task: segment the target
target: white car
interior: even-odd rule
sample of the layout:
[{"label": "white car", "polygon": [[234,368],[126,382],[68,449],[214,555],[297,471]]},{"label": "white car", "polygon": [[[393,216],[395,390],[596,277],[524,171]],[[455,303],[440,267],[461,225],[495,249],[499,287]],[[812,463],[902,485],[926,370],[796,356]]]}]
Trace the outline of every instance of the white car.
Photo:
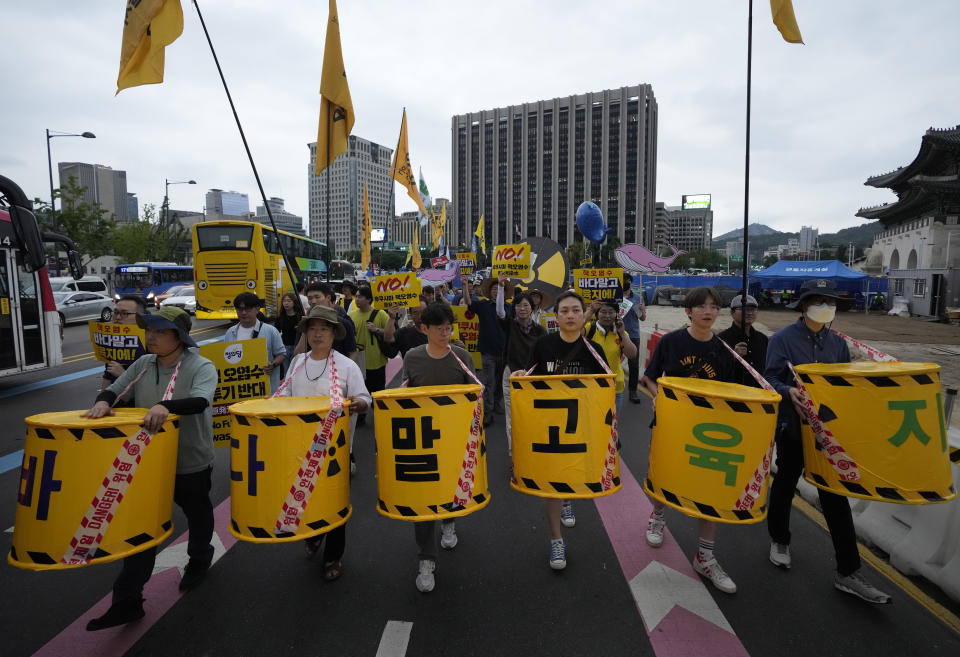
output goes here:
[{"label": "white car", "polygon": [[160,307],[173,306],[181,308],[189,314],[195,314],[196,308],[196,303],[195,290],[192,286],[181,289],[176,296],[171,296],[165,299],[161,302]]}]

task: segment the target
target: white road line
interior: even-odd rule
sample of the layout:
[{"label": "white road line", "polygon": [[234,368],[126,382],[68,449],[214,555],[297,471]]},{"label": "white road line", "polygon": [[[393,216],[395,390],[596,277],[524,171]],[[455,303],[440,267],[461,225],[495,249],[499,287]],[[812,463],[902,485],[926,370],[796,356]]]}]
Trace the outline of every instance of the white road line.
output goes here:
[{"label": "white road line", "polygon": [[9,527],[11,528],[6,529],[4,533],[13,533],[14,531],[14,526]]},{"label": "white road line", "polygon": [[387,622],[375,657],[403,657],[405,656],[413,623],[402,621],[391,621]]}]

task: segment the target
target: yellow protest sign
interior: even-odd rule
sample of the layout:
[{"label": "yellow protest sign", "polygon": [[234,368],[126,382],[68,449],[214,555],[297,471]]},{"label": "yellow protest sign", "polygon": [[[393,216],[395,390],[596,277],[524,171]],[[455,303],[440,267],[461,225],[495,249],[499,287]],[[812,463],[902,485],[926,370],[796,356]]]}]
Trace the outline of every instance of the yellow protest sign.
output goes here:
[{"label": "yellow protest sign", "polygon": [[474,273],[476,266],[476,254],[472,252],[458,252],[456,256],[459,268],[459,272],[464,275],[468,275]]},{"label": "yellow protest sign", "polygon": [[226,447],[230,446],[231,422],[228,406],[239,401],[268,397],[270,390],[269,375],[264,372],[263,365],[268,362],[265,337],[227,343],[219,342],[199,346],[198,352],[204,357],[213,362],[218,372],[218,383],[213,404],[213,424],[214,442],[216,447]]},{"label": "yellow protest sign", "polygon": [[540,316],[540,324],[550,333],[559,331],[559,325],[556,313],[551,313],[543,312]]},{"label": "yellow protest sign", "polygon": [[608,301],[619,300],[623,298],[622,284],[623,274],[623,268],[588,268],[584,269],[573,269],[574,290],[580,297],[589,302],[593,300]]},{"label": "yellow protest sign", "polygon": [[132,363],[144,353],[145,331],[135,325],[118,324],[95,321],[88,322],[91,343],[95,359],[104,362],[116,361],[126,367]]},{"label": "yellow protest sign", "polygon": [[455,319],[455,326],[458,333],[458,339],[462,341],[466,349],[470,354],[473,359],[475,369],[480,370],[482,367],[482,362],[478,347],[479,331],[479,317],[464,306],[451,306]]},{"label": "yellow protest sign", "polygon": [[511,278],[526,279],[530,277],[530,245],[525,243],[517,244],[496,245],[494,253],[491,276],[496,278],[502,270]]},{"label": "yellow protest sign", "polygon": [[373,307],[385,311],[394,305],[411,308],[419,306],[419,301],[422,291],[422,284],[419,278],[412,272],[407,273],[379,276],[371,278],[371,289],[373,297]]}]

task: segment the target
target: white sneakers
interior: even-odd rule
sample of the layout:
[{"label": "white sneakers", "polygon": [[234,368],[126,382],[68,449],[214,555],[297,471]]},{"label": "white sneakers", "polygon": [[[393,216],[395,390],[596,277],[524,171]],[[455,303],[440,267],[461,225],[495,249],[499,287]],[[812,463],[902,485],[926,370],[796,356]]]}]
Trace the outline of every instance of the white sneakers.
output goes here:
[{"label": "white sneakers", "polygon": [[790,546],[781,544],[775,542],[771,542],[769,557],[770,562],[776,566],[785,569],[790,569],[791,565],[791,557],[789,547]]},{"label": "white sneakers", "polygon": [[435,580],[434,573],[436,566],[435,560],[421,559],[419,565],[419,572],[416,578],[416,588],[422,593],[429,593],[435,588]]},{"label": "white sneakers", "polygon": [[692,562],[694,570],[702,576],[710,580],[717,589],[726,593],[736,593],[737,587],[733,581],[718,564],[716,558],[712,558],[707,561],[702,561],[699,552]]},{"label": "white sneakers", "polygon": [[657,548],[661,546],[663,542],[666,522],[664,517],[651,514],[648,523],[648,528],[646,534],[646,542],[651,547]]},{"label": "white sneakers", "polygon": [[568,500],[563,500],[561,508],[561,521],[564,527],[571,528],[576,525],[576,518],[572,507],[572,503]]},{"label": "white sneakers", "polygon": [[451,550],[456,547],[458,543],[458,539],[455,528],[454,522],[441,524],[441,535],[440,544],[443,549],[447,550]]}]

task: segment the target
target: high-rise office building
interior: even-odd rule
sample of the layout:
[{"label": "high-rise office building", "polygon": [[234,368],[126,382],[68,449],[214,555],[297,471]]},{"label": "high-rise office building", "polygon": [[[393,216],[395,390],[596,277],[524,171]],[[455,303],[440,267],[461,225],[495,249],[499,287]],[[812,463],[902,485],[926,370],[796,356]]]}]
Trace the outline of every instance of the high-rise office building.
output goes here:
[{"label": "high-rise office building", "polygon": [[227,220],[244,220],[248,218],[249,212],[249,199],[247,194],[213,188],[206,193],[206,217],[208,221]]},{"label": "high-rise office building", "polygon": [[[421,216],[419,211],[415,210],[403,213],[393,221],[395,225],[390,227],[395,236],[388,238],[395,242],[395,246],[405,246],[412,243],[414,231],[418,231],[419,247],[424,248],[432,247],[432,229],[429,222],[421,226],[420,222]],[[451,218],[452,208],[448,199],[440,198],[433,198],[434,203],[431,209],[434,214],[439,217],[444,203],[447,207],[447,226],[451,225]],[[449,236],[448,230],[445,226],[444,233],[444,244],[450,246],[452,252],[457,242],[448,242]]]},{"label": "high-rise office building", "polygon": [[650,84],[627,87],[522,104],[454,116],[452,120],[452,192],[455,209],[447,233],[453,242],[467,246],[482,214],[485,218],[487,239],[493,243],[509,243],[522,236],[547,236],[565,247],[575,239],[582,239],[575,223],[575,212],[580,203],[590,199],[599,205],[609,227],[622,243],[652,244],[654,237],[657,131],[658,114],[657,103]]},{"label": "high-rise office building", "polygon": [[95,203],[100,205],[114,221],[119,222],[131,221],[128,206],[126,172],[121,170],[115,170],[108,166],[75,162],[60,162],[58,166],[60,185],[65,185],[71,177],[75,178],[78,184],[85,189],[81,200],[91,204]]},{"label": "high-rise office building", "polygon": [[[347,250],[359,250],[362,245],[362,216],[364,183],[367,187],[372,228],[386,228],[392,216],[393,179],[389,176],[393,151],[389,148],[351,134],[348,140],[348,151],[340,156],[318,176],[314,175],[314,166],[316,151],[316,142],[308,144],[310,154],[308,166],[309,218],[309,236],[324,243],[330,241],[334,256],[338,258]],[[329,237],[327,215],[327,195],[328,175],[330,188],[329,219]]]},{"label": "high-rise office building", "polygon": [[128,220],[132,222],[138,221],[139,219],[138,199],[136,193],[128,192],[127,195],[127,212]]},{"label": "high-rise office building", "polygon": [[802,226],[799,234],[798,247],[799,253],[809,256],[815,257],[818,240],[818,230],[814,228],[806,226]]},{"label": "high-rise office building", "polygon": [[[267,202],[275,224],[278,229],[306,237],[307,234],[303,227],[302,217],[286,211],[284,207],[284,199],[276,197],[271,197]],[[252,217],[253,220],[266,225],[270,225],[270,218],[267,212],[266,206],[261,205],[256,207],[256,212]]]},{"label": "high-rise office building", "polygon": [[681,250],[689,252],[711,248],[712,244],[713,213],[711,207],[710,195],[704,194],[684,196],[680,206],[669,206],[665,207],[666,213],[667,243]]}]

